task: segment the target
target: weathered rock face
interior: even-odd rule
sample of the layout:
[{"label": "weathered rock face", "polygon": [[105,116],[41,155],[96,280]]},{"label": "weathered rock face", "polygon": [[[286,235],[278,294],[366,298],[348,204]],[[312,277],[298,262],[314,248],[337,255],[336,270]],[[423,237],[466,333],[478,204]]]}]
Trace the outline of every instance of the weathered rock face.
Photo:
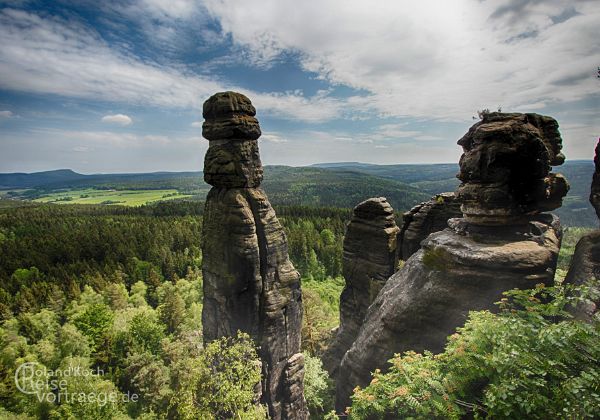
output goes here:
[{"label": "weathered rock face", "polygon": [[349,396],[356,385],[364,386],[369,383],[371,373],[377,368],[386,369],[388,360],[396,353],[412,350],[419,352],[429,350],[435,353],[442,351],[446,342],[446,338],[465,322],[470,310],[494,309],[493,303],[501,299],[503,291],[513,288],[529,288],[538,283],[552,284],[560,242],[560,233],[552,227],[552,217],[529,226],[531,233],[520,232],[521,229],[499,230],[489,237],[490,241],[481,242],[473,236],[450,229],[431,234],[424,242],[422,248],[407,261],[404,267],[390,278],[370,308],[357,338],[342,360],[339,372],[336,396],[336,409],[341,413],[350,403]]},{"label": "weathered rock face", "polygon": [[213,186],[207,197],[203,225],[203,262],[204,302],[202,317],[204,341],[208,342],[222,336],[233,336],[239,330],[249,333],[260,346],[259,352],[263,366],[262,398],[268,407],[270,416],[275,419],[307,418],[307,412],[303,394],[304,360],[300,352],[300,337],[302,313],[302,299],[299,276],[289,259],[285,234],[265,194],[259,187],[263,175],[256,140],[260,134],[258,123],[254,117],[255,112],[248,98],[238,93],[225,92],[214,95],[204,105],[204,117],[203,134],[210,142],[205,161],[205,180]]},{"label": "weathered rock face", "polygon": [[538,283],[552,284],[562,235],[559,219],[549,214],[539,214],[544,210],[556,208],[568,189],[568,185],[562,176],[549,173],[550,164],[562,164],[561,143],[554,119],[533,114],[504,114],[494,113],[486,116],[482,122],[476,123],[458,143],[463,146],[459,177],[463,182],[457,191],[457,199],[461,201],[462,218],[449,219],[447,229],[431,234],[422,242],[421,248],[407,260],[404,267],[390,278],[368,310],[359,334],[340,364],[336,393],[336,409],[341,413],[350,403],[350,396],[354,387],[367,385],[375,368],[386,369],[388,361],[394,354],[410,350],[439,352],[443,350],[448,336],[464,323],[470,310],[495,310],[494,302],[502,298],[502,292],[514,288],[532,288]]},{"label": "weathered rock face", "polygon": [[421,243],[429,234],[440,231],[448,227],[448,219],[462,217],[462,213],[460,209],[460,204],[457,200],[453,192],[436,194],[431,200],[421,203],[413,208],[409,211],[403,214],[403,225],[399,234],[398,238],[399,259],[406,260],[421,248]]},{"label": "weathered rock face", "polygon": [[336,376],[339,364],[343,356],[353,343],[363,322],[368,308],[374,300],[387,280],[395,271],[397,264],[396,248],[399,229],[395,222],[393,209],[384,197],[368,199],[355,207],[353,216],[347,227],[346,234],[344,238],[343,273],[346,283],[340,298],[340,326],[335,339],[323,358],[324,366],[332,376]]},{"label": "weathered rock face", "polygon": [[552,118],[535,114],[517,114],[491,113],[485,116],[483,120],[472,126],[466,135],[458,141],[464,152],[460,160],[460,172],[457,177],[463,182],[457,191],[457,196],[462,204],[462,211],[467,221],[477,224],[494,225],[526,223],[529,216],[560,207],[569,187],[564,177],[550,172],[550,165],[561,165],[564,161],[564,155],[560,152],[562,144],[558,130],[558,123]]},{"label": "weathered rock face", "polygon": [[[570,265],[569,270],[563,282],[578,285],[585,284],[591,280],[591,286],[596,289],[596,294],[600,294],[600,230],[596,230],[582,237],[577,244]],[[594,207],[599,218],[600,218],[600,138],[596,146],[594,159],[595,169],[593,176],[591,188],[590,201]],[[589,320],[596,313],[600,310],[600,299],[588,300],[584,303],[580,303],[573,311],[574,315],[580,319]]]},{"label": "weathered rock face", "polygon": [[592,205],[595,209],[598,218],[600,218],[600,138],[596,146],[594,162],[595,164],[595,171],[593,177],[591,188],[590,201]]},{"label": "weathered rock face", "polygon": [[[584,284],[591,280],[593,288],[595,285],[596,293],[600,292],[600,230],[596,230],[582,237],[578,242],[575,249],[567,275],[563,282],[578,285]],[[600,311],[600,299],[595,300],[589,300],[584,303],[579,304],[573,311],[575,316],[580,319],[590,319],[594,313]]]}]

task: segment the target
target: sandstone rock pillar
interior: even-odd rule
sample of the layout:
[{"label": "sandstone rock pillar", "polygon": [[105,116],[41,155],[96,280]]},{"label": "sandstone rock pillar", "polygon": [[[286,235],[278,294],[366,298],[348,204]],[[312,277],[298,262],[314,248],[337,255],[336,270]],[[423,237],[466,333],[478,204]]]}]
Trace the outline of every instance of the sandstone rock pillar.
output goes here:
[{"label": "sandstone rock pillar", "polygon": [[[575,249],[568,272],[563,282],[578,285],[585,284],[591,281],[591,285],[595,290],[596,294],[600,294],[600,230],[596,230],[580,238]],[[595,210],[600,219],[600,140],[599,138],[595,151],[595,171],[593,175],[591,187],[590,201]],[[592,299],[580,304],[573,310],[574,315],[580,319],[589,320],[596,313],[600,310],[600,299]]]},{"label": "sandstone rock pillar", "polygon": [[338,366],[343,356],[353,343],[363,322],[368,308],[388,279],[395,271],[397,264],[397,234],[399,230],[395,222],[393,209],[384,197],[369,199],[357,205],[354,210],[352,219],[347,226],[343,247],[343,273],[346,283],[340,298],[340,325],[334,341],[325,354],[323,360],[324,366],[334,378],[337,374]]},{"label": "sandstone rock pillar", "polygon": [[410,350],[439,352],[443,350],[447,337],[464,323],[470,310],[495,309],[494,303],[502,298],[502,292],[514,288],[529,288],[538,283],[552,284],[560,245],[561,229],[557,217],[542,212],[558,208],[569,187],[563,176],[549,172],[552,166],[564,162],[557,122],[553,119],[535,114],[513,114],[491,113],[473,126],[458,143],[463,149],[458,177],[462,182],[456,194],[461,203],[462,219],[450,219],[448,229],[429,235],[422,243],[422,247],[406,261],[404,267],[391,277],[370,307],[355,342],[346,353],[340,365],[336,393],[336,409],[341,413],[350,403],[353,387],[368,385],[371,373],[377,368],[387,370],[389,360],[395,354]]},{"label": "sandstone rock pillar", "polygon": [[303,394],[304,359],[300,351],[302,300],[299,274],[289,260],[286,237],[272,207],[260,186],[263,174],[257,141],[261,134],[254,107],[246,96],[234,92],[222,92],[214,95],[203,104],[203,136],[210,141],[204,164],[204,180],[213,186],[206,199],[203,226],[203,262],[204,300],[202,316],[204,341],[208,342],[222,336],[233,336],[239,330],[249,333],[260,347],[259,352],[262,362],[262,401],[267,404],[270,417],[274,419],[302,419],[308,417]]}]

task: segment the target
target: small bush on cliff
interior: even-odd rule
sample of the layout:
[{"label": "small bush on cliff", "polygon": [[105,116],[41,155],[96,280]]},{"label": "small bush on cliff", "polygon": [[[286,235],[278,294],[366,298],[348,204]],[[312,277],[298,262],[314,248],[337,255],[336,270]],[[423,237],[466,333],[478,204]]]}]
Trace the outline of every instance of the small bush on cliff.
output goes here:
[{"label": "small bush on cliff", "polygon": [[350,416],[355,419],[370,418],[460,418],[464,416],[479,418],[588,418],[600,416],[600,321],[597,316],[590,324],[573,319],[564,309],[590,291],[585,287],[576,288],[569,286],[546,287],[539,285],[536,289],[521,291],[509,291],[499,304],[501,311],[497,315],[487,311],[472,312],[466,324],[450,337],[445,351],[438,355],[409,352],[392,358],[389,373],[374,372],[371,384],[363,389],[355,389]]},{"label": "small bush on cliff", "polygon": [[304,353],[305,361],[304,393],[311,417],[312,418],[321,418],[334,407],[334,392],[333,381],[328,377],[328,373],[324,370],[320,359],[306,352]]}]

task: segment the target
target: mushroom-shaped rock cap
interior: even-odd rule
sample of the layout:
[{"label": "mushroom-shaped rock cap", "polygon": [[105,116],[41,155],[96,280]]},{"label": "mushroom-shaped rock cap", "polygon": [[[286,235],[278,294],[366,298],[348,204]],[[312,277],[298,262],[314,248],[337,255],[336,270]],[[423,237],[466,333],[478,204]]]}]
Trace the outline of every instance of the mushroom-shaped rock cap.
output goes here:
[{"label": "mushroom-shaped rock cap", "polygon": [[563,175],[551,173],[551,166],[562,164],[565,158],[561,152],[562,144],[557,122],[553,118],[536,114],[502,113],[497,112],[486,114],[481,121],[472,126],[467,133],[457,143],[463,147],[458,177],[463,183],[458,190],[458,197],[462,204],[462,211],[468,221],[477,224],[501,224],[514,222],[542,211],[548,211],[560,207],[569,187]]},{"label": "mushroom-shaped rock cap", "polygon": [[392,206],[388,203],[386,197],[378,197],[376,198],[370,198],[358,204],[354,209],[354,214],[360,218],[369,219],[373,219],[379,217],[386,217],[393,214],[393,210]]},{"label": "mushroom-shaped rock cap", "polygon": [[242,94],[229,91],[217,93],[209,98],[203,105],[203,116],[206,120],[203,124],[203,136],[209,140],[255,140],[259,138],[261,133],[258,121],[255,117],[256,111],[249,98]]},{"label": "mushroom-shaped rock cap", "polygon": [[226,118],[234,114],[242,114],[252,116],[256,116],[256,110],[249,98],[242,94],[236,92],[229,91],[225,92],[220,92],[215,94],[205,101],[203,108],[203,117],[208,120],[209,119]]}]

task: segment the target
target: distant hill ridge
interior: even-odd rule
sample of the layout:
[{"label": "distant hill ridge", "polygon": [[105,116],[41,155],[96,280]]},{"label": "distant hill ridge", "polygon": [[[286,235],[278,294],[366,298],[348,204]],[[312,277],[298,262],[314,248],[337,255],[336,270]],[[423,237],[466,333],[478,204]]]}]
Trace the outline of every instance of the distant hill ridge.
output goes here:
[{"label": "distant hill ridge", "polygon": [[[457,177],[458,165],[454,163],[440,164],[412,164],[380,165],[355,162],[333,162],[300,167],[278,165],[266,166],[263,185],[273,203],[280,205],[298,205],[351,208],[366,198],[383,195],[397,211],[404,211],[440,192],[454,191],[459,184]],[[33,198],[46,191],[83,188],[116,189],[176,189],[194,195],[196,199],[203,200],[210,187],[203,180],[202,172],[166,172],[111,174],[80,174],[69,169],[62,169],[45,172],[0,174],[0,190],[31,190],[35,195],[27,195],[22,198]],[[561,208],[556,211],[565,225],[596,227],[597,220],[588,199],[594,166],[591,160],[571,160],[554,170],[565,175],[571,185],[571,189]]]}]

